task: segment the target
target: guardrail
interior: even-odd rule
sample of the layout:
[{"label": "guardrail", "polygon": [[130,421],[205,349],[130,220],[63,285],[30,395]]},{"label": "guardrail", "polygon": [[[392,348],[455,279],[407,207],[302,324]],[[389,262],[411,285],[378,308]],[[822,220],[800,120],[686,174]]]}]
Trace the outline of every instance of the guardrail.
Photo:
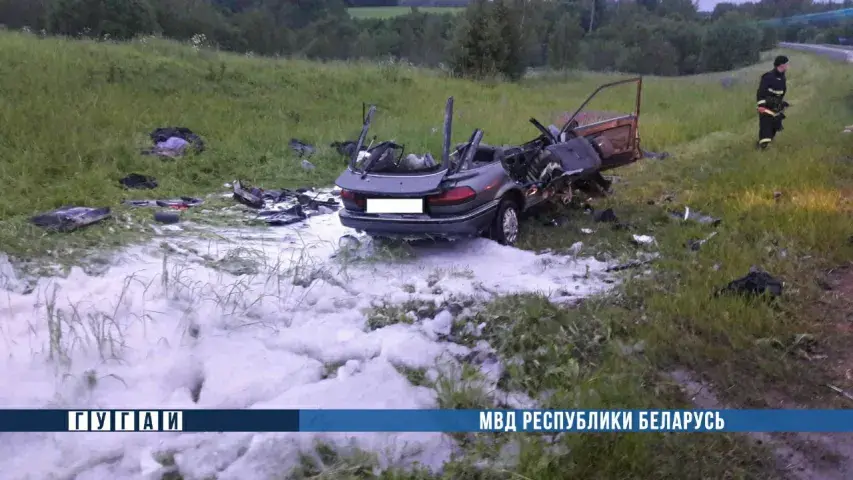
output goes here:
[{"label": "guardrail", "polygon": [[853,63],[853,50],[823,45],[780,42],[779,46],[783,48],[804,51],[821,55],[831,58],[835,60]]}]

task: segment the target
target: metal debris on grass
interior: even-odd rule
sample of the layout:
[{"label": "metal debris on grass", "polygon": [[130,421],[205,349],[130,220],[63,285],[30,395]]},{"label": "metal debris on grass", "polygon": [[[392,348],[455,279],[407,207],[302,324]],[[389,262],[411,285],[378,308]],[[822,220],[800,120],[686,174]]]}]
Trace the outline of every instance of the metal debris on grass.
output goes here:
[{"label": "metal debris on grass", "polygon": [[671,211],[670,215],[674,218],[681,221],[686,221],[690,220],[698,223],[716,226],[721,223],[721,219],[713,217],[691,210],[688,206],[685,206],[684,212]]},{"label": "metal debris on grass", "polygon": [[54,210],[33,216],[30,220],[33,224],[51,231],[68,232],[100,222],[111,217],[111,209],[107,207],[101,208],[96,208],[72,206],[65,206]]},{"label": "metal debris on grass", "polygon": [[316,190],[309,188],[302,188],[295,190],[284,189],[278,190],[267,190],[246,185],[236,179],[232,184],[233,198],[242,204],[258,210],[257,219],[269,225],[277,226],[288,225],[300,222],[311,216],[333,213],[341,207],[334,191]]}]

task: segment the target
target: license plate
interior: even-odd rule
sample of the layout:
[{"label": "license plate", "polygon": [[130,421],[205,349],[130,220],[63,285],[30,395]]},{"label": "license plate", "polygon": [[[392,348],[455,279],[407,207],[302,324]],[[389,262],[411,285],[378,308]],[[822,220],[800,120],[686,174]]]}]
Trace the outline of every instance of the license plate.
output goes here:
[{"label": "license plate", "polygon": [[366,213],[371,214],[422,214],[424,210],[424,200],[421,198],[395,198],[391,199],[385,198],[368,198],[366,202]]}]

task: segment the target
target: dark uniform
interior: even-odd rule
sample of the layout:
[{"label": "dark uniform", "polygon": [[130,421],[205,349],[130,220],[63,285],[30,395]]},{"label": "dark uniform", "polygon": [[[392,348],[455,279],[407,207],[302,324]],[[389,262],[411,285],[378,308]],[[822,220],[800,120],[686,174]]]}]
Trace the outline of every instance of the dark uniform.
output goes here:
[{"label": "dark uniform", "polygon": [[779,66],[787,64],[787,57],[782,56],[775,58],[774,69],[762,75],[756,96],[759,121],[759,134],[758,147],[765,148],[771,143],[777,132],[782,130],[782,121],[785,117],[784,110],[788,105],[784,98],[786,91],[786,81],[785,72],[779,70]]}]

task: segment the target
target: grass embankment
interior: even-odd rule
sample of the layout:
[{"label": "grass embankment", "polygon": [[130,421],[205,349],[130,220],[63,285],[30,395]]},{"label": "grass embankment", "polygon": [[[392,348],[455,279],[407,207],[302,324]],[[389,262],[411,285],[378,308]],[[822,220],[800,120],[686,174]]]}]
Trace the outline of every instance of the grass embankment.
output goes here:
[{"label": "grass embankment", "polygon": [[[546,407],[631,408],[686,405],[674,386],[658,373],[683,367],[711,381],[731,405],[763,405],[770,393],[813,405],[829,405],[835,398],[823,385],[829,373],[822,362],[803,360],[791,338],[800,333],[815,334],[817,344],[834,356],[813,306],[821,291],[812,279],[820,269],[851,258],[848,196],[851,184],[850,139],[839,132],[850,120],[850,67],[799,54],[790,76],[790,117],[772,152],[754,152],[756,122],[753,104],[755,81],[765,65],[735,73],[735,84],[725,89],[717,76],[645,80],[641,129],[645,149],[670,151],[672,158],[646,161],[620,171],[613,198],[593,204],[598,209],[609,207],[634,230],[611,230],[574,211],[557,212],[572,220],[566,227],[547,227],[528,222],[523,248],[564,248],[583,240],[587,251],[614,254],[637,251],[629,243],[630,233],[655,235],[661,256],[650,277],[630,279],[618,295],[588,302],[575,310],[558,309],[534,297],[500,299],[483,314],[491,326],[485,334],[504,358],[518,357],[526,361],[506,376],[503,386],[537,395],[551,391]],[[140,196],[120,190],[116,180],[129,172],[151,173],[162,182],[157,197],[204,194],[237,177],[269,188],[331,183],[343,165],[327,143],[354,137],[359,128],[362,101],[378,103],[380,110],[373,133],[406,143],[408,151],[438,150],[442,108],[447,95],[456,96],[455,141],[465,139],[474,127],[484,128],[487,143],[519,142],[536,134],[527,118],[551,119],[577,105],[596,85],[614,78],[598,75],[540,79],[519,85],[478,84],[402,67],[277,61],[222,55],[159,42],[105,45],[4,34],[0,38],[2,108],[0,153],[5,202],[0,202],[0,250],[31,257],[62,246],[98,246],[125,240],[110,232],[114,221],[69,235],[46,235],[26,223],[27,215],[68,203],[117,206],[122,199]],[[475,476],[464,461],[448,469],[447,478],[778,478],[766,453],[735,435],[594,434],[561,436],[556,449],[539,436],[503,435],[493,441],[519,440],[521,464]],[[784,299],[775,307],[728,298],[711,299],[713,289],[745,273],[751,265],[759,265],[788,282]],[[185,125],[204,136],[208,152],[169,163],[137,154],[151,129],[169,125]],[[665,209],[687,206],[724,219],[720,227],[688,226],[669,220]],[[286,144],[292,136],[319,146],[315,171],[304,171]],[[627,90],[589,106],[600,110],[629,110]],[[717,235],[695,252],[684,247],[685,241],[715,231]],[[447,405],[468,405],[464,391]],[[588,225],[598,230],[590,236],[579,231]],[[483,455],[500,451],[491,444]]]},{"label": "grass embankment", "polygon": [[[349,8],[348,11],[351,17],[363,19],[372,18],[378,18],[380,19],[391,18],[412,12],[412,7],[398,6],[392,6],[390,7],[357,7]],[[418,10],[423,13],[433,13],[437,14],[452,13],[458,13],[465,9],[461,7],[418,7]]]}]

